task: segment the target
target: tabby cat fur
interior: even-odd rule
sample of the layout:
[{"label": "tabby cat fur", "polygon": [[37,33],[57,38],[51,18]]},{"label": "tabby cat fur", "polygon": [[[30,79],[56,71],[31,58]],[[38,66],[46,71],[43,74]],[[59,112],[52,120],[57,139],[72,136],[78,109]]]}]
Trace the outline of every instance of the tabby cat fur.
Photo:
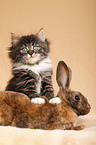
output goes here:
[{"label": "tabby cat fur", "polygon": [[20,37],[12,33],[11,35],[12,45],[9,49],[9,57],[11,58],[12,66],[12,71],[13,77],[10,79],[6,88],[7,91],[11,91],[20,92],[26,94],[32,101],[32,98],[37,98],[41,96],[45,96],[49,99],[53,98],[54,97],[54,93],[52,85],[52,75],[53,69],[50,58],[49,57],[49,52],[50,48],[49,47],[49,43],[47,39],[45,38],[45,34],[43,29],[40,29],[40,30],[36,35],[32,34],[33,35],[28,35]]}]

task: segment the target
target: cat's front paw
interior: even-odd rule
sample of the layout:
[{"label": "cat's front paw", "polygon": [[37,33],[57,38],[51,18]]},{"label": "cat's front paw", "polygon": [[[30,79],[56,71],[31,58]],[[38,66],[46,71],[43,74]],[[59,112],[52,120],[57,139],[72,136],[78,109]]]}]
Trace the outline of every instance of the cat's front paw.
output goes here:
[{"label": "cat's front paw", "polygon": [[57,104],[61,103],[61,99],[58,97],[56,97],[51,99],[50,98],[49,103],[53,104]]},{"label": "cat's front paw", "polygon": [[32,103],[39,104],[44,104],[45,103],[45,99],[36,97],[37,98],[32,98],[31,101]]}]

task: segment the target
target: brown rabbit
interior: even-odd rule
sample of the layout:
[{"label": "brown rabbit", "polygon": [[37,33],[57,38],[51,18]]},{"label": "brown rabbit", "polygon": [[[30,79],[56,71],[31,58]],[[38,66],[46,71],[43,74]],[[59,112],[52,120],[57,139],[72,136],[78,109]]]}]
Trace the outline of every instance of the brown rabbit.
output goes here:
[{"label": "brown rabbit", "polygon": [[76,91],[72,91],[69,87],[72,75],[71,70],[63,61],[61,61],[58,63],[57,72],[57,82],[59,86],[59,90],[58,97],[60,97],[61,101],[59,104],[52,104],[52,98],[49,102],[44,96],[45,100],[45,103],[43,104],[35,104],[31,102],[29,98],[25,95],[20,93],[12,92],[10,91],[0,92],[0,125],[7,125],[25,128],[38,129],[47,129],[45,130],[54,129],[73,129],[77,130],[82,129],[82,126],[76,126],[74,125],[78,116],[87,114],[90,110],[90,105],[89,105],[87,100],[81,93]]}]

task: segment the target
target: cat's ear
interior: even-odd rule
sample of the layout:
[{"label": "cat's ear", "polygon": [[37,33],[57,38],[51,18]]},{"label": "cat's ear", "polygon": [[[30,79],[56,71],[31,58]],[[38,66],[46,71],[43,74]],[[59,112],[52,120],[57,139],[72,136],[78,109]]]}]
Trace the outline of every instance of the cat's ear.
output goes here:
[{"label": "cat's ear", "polygon": [[44,30],[45,29],[41,28],[38,33],[37,35],[40,40],[44,42],[45,40],[45,35]]},{"label": "cat's ear", "polygon": [[20,38],[13,33],[11,33],[11,40],[13,45],[16,45],[19,41]]}]

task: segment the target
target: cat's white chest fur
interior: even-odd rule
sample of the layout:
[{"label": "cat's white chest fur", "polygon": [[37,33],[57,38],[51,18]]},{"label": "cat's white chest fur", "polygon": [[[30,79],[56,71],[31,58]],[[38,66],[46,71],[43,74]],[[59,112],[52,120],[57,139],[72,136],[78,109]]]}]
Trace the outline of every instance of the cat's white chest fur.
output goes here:
[{"label": "cat's white chest fur", "polygon": [[53,67],[52,66],[51,61],[49,57],[48,55],[48,57],[44,59],[37,64],[31,65],[25,65],[21,63],[17,63],[13,64],[13,70],[19,69],[17,70],[21,69],[30,70],[36,74],[38,75],[42,72],[47,71],[52,71]]},{"label": "cat's white chest fur", "polygon": [[[39,62],[41,63],[37,64],[27,67],[27,69],[28,69],[34,72],[35,74],[39,75],[39,73],[46,71],[51,71],[52,70],[52,66],[51,61],[49,57],[46,58]],[[26,66],[25,65],[25,67],[26,67]],[[29,69],[29,67],[30,67],[30,68]]]}]

